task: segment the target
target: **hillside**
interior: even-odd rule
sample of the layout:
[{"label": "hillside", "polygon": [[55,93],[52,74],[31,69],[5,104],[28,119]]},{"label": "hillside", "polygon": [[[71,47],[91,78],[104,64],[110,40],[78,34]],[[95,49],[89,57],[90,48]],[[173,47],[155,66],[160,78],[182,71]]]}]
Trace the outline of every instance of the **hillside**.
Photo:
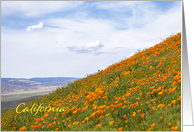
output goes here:
[{"label": "hillside", "polygon": [[178,35],[171,36],[153,47],[151,47],[135,54],[131,57],[111,65],[105,69],[69,84],[68,86],[59,88],[54,92],[47,95],[24,104],[20,104],[19,108],[15,110],[10,110],[1,116],[1,130],[5,130],[52,131],[50,130],[59,131],[94,131],[106,131],[104,130],[113,131],[144,131],[148,130],[155,131],[171,131],[176,130],[181,131],[181,33],[176,34]]}]

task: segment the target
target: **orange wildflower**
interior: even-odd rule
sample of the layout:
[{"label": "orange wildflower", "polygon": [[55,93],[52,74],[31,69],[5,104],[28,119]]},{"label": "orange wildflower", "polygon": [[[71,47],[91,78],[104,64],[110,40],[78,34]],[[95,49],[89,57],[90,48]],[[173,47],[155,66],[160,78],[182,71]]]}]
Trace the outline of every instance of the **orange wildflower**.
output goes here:
[{"label": "orange wildflower", "polygon": [[97,112],[92,112],[94,113],[91,113],[90,117],[94,117],[96,113]]},{"label": "orange wildflower", "polygon": [[26,127],[21,127],[20,130],[23,131],[27,129]]},{"label": "orange wildflower", "polygon": [[172,124],[173,123],[168,123],[168,126],[171,126]]},{"label": "orange wildflower", "polygon": [[56,125],[56,122],[51,123],[54,125]]},{"label": "orange wildflower", "polygon": [[126,118],[126,114],[122,117],[125,118]]},{"label": "orange wildflower", "polygon": [[89,119],[89,117],[87,117],[84,119],[88,121]]},{"label": "orange wildflower", "polygon": [[126,107],[125,104],[122,108],[123,109],[127,108]]},{"label": "orange wildflower", "polygon": [[47,125],[50,127],[52,127],[52,124]]},{"label": "orange wildflower", "polygon": [[131,116],[136,117],[136,112],[133,112],[133,115]]},{"label": "orange wildflower", "polygon": [[173,103],[175,106],[176,100],[174,100],[170,102]]},{"label": "orange wildflower", "polygon": [[143,118],[144,118],[145,114],[143,114],[139,115]]},{"label": "orange wildflower", "polygon": [[71,128],[71,124],[69,124],[68,127]]},{"label": "orange wildflower", "polygon": [[125,123],[128,123],[128,120],[126,120]]},{"label": "orange wildflower", "polygon": [[146,131],[151,131],[151,128],[150,128]]},{"label": "orange wildflower", "polygon": [[131,104],[130,107],[133,108],[134,108],[134,104]]},{"label": "orange wildflower", "polygon": [[99,119],[102,119],[103,117],[104,116],[100,116]]},{"label": "orange wildflower", "polygon": [[117,129],[119,130],[117,131],[122,131],[123,129],[123,127],[121,127]]},{"label": "orange wildflower", "polygon": [[172,129],[175,131],[177,131],[177,126],[174,126]]},{"label": "orange wildflower", "polygon": [[136,112],[141,113],[141,109]]},{"label": "orange wildflower", "polygon": [[155,111],[156,109],[155,105],[154,107],[151,108]]},{"label": "orange wildflower", "polygon": [[153,103],[155,99],[153,99],[149,101],[153,102],[151,103]]},{"label": "orange wildflower", "polygon": [[59,129],[60,128],[56,128],[55,131],[58,131]]},{"label": "orange wildflower", "polygon": [[181,96],[179,96],[177,100],[181,101]]},{"label": "orange wildflower", "polygon": [[116,106],[120,107],[122,106],[122,103],[121,103]]},{"label": "orange wildflower", "polygon": [[101,124],[99,124],[98,127],[101,128]]},{"label": "orange wildflower", "polygon": [[137,102],[133,104],[137,105],[135,106],[138,106],[139,102]]},{"label": "orange wildflower", "polygon": [[114,121],[112,121],[108,124],[113,125],[114,123]]},{"label": "orange wildflower", "polygon": [[151,126],[151,127],[155,128],[155,124],[154,122]]}]

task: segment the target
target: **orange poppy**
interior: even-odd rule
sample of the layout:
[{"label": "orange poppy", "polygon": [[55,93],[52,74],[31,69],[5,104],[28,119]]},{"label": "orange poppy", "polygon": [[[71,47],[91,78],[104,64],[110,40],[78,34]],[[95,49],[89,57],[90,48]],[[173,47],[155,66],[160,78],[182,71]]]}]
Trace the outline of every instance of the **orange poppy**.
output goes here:
[{"label": "orange poppy", "polygon": [[156,109],[155,105],[154,107],[151,108],[155,111]]},{"label": "orange poppy", "polygon": [[139,115],[143,118],[144,118],[145,114],[143,114]]},{"label": "orange poppy", "polygon": [[133,115],[131,116],[136,117],[136,112],[133,112]]},{"label": "orange poppy", "polygon": [[117,129],[119,130],[117,131],[122,131],[123,129],[123,127],[121,127]]},{"label": "orange poppy", "polygon": [[151,127],[155,128],[155,124],[154,122],[151,126]]},{"label": "orange poppy", "polygon": [[172,129],[175,131],[177,131],[177,126],[174,126]]}]

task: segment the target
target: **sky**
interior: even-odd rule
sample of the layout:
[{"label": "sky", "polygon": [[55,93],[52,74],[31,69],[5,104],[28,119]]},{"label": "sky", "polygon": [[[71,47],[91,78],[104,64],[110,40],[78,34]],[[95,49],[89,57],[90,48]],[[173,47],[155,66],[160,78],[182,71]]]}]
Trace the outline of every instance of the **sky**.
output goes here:
[{"label": "sky", "polygon": [[143,50],[143,49],[151,47],[160,42],[171,35],[175,35],[182,30],[181,5],[181,1],[1,1],[1,77],[25,78],[42,77],[76,77],[80,78],[84,77],[88,74],[92,74],[104,69],[111,65],[131,56],[139,49]]}]

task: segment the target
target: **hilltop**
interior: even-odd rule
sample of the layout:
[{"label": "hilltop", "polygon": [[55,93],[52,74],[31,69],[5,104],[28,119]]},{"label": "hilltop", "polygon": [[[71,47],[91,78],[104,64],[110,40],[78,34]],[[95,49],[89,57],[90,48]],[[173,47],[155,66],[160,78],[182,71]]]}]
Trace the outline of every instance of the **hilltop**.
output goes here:
[{"label": "hilltop", "polygon": [[75,81],[67,86],[58,88],[56,91],[47,95],[24,104],[20,104],[16,110],[10,110],[1,116],[1,130],[5,130],[50,131],[52,130],[57,131],[102,131],[122,131],[144,131],[148,130],[157,131],[171,131],[176,130],[181,131],[181,33],[169,37],[152,47],[143,50],[136,53],[131,57],[111,65],[107,68],[96,73]]}]

